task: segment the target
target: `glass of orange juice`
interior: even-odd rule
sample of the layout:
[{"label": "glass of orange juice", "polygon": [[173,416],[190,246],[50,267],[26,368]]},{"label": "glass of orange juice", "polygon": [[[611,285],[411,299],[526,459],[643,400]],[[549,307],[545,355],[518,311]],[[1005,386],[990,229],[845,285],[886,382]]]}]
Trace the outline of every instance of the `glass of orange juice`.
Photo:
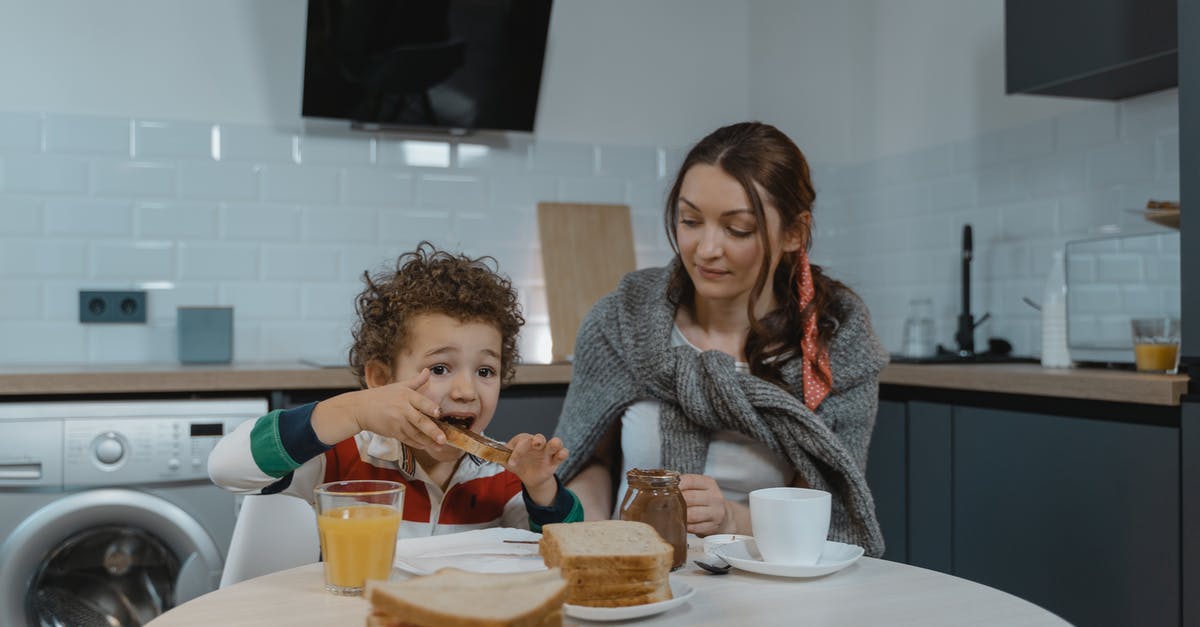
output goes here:
[{"label": "glass of orange juice", "polygon": [[1180,340],[1180,322],[1178,318],[1162,317],[1134,319],[1131,321],[1135,361],[1137,371],[1146,373],[1175,374],[1178,368]]},{"label": "glass of orange juice", "polygon": [[338,595],[348,596],[361,595],[366,579],[388,579],[392,569],[396,540],[403,509],[404,485],[396,482],[377,480],[352,480],[321,484],[315,488],[318,526],[327,590]]}]

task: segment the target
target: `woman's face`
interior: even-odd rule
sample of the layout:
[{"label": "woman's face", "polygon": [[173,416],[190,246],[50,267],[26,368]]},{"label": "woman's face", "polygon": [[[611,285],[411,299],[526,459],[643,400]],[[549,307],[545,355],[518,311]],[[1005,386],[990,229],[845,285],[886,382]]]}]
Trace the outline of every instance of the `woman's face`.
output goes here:
[{"label": "woman's face", "polygon": [[[764,253],[758,234],[758,222],[749,199],[738,181],[718,167],[699,163],[687,171],[680,187],[676,236],[682,262],[695,287],[696,298],[714,301],[746,301],[752,292],[761,267]],[[759,197],[763,200],[767,234],[772,253],[769,270],[772,275],[784,252],[796,251],[801,245],[800,237],[796,232],[786,236],[781,232],[781,217],[763,189],[758,188]],[[773,296],[769,289],[763,291],[765,311],[774,306]]]}]

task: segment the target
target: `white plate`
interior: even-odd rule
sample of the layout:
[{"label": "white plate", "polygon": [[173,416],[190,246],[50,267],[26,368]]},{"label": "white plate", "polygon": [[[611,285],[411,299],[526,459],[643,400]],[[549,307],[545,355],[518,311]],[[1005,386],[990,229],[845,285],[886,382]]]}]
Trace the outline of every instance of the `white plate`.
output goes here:
[{"label": "white plate", "polygon": [[531,531],[511,528],[491,528],[436,536],[397,540],[394,567],[418,575],[427,575],[445,567],[455,567],[463,570],[486,573],[510,573],[546,570],[536,542],[541,536]]},{"label": "white plate", "polygon": [[675,581],[673,577],[670,582],[673,599],[654,603],[623,607],[595,607],[567,604],[563,604],[564,614],[577,619],[595,621],[614,621],[645,617],[665,612],[683,604],[694,594],[695,590],[686,583]]},{"label": "white plate", "polygon": [[736,568],[756,573],[787,577],[816,577],[836,572],[850,565],[864,554],[864,549],[860,546],[831,541],[826,541],[821,556],[816,564],[792,564],[763,561],[753,538],[715,547],[714,553]]}]

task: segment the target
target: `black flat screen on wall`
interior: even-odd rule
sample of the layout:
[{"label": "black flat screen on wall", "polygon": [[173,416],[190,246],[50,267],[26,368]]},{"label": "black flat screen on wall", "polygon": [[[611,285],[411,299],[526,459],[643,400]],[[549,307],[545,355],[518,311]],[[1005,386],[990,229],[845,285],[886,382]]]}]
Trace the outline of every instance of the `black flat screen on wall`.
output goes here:
[{"label": "black flat screen on wall", "polygon": [[302,113],[304,117],[342,119],[369,126],[422,129],[467,130],[481,129],[533,131],[551,10],[551,0],[308,0]]}]

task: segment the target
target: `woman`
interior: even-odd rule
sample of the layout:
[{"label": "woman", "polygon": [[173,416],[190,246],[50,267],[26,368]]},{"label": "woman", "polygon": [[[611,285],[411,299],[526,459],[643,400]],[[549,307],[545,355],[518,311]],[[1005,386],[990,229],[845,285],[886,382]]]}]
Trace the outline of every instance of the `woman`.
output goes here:
[{"label": "woman", "polygon": [[851,290],[808,262],[815,194],[804,155],[788,137],[772,126],[752,121],[720,128],[701,140],[686,156],[668,198],[664,220],[676,257],[668,267],[633,271],[586,316],[577,337],[572,379],[556,434],[572,454],[558,472],[581,500],[589,519],[612,517],[625,491],[624,472],[633,467],[680,470],[689,531],[702,536],[717,533],[752,533],[747,494],[754,489],[786,485],[824,489],[834,494],[830,538],[863,546],[870,555],[881,555],[884,549],[864,471],[877,406],[878,374],[888,358],[872,331],[865,306]]}]

